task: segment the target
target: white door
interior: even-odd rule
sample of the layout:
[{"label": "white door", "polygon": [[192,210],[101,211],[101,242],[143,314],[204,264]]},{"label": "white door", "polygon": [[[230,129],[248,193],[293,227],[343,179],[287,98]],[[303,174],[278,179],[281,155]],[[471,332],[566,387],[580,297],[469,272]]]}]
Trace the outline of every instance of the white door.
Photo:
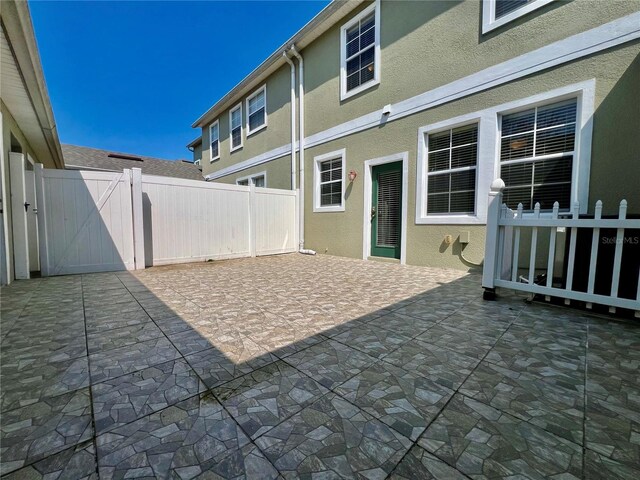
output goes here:
[{"label": "white door", "polygon": [[27,219],[28,247],[29,257],[29,271],[34,272],[39,271],[40,267],[38,245],[37,205],[35,189],[35,175],[33,170],[27,170],[25,173],[25,194],[27,206],[25,207]]},{"label": "white door", "polygon": [[10,186],[13,240],[15,279],[29,279],[29,247],[27,220],[27,212],[25,206],[28,202],[26,200],[25,173],[25,159],[22,153],[11,152],[9,160],[10,172]]}]

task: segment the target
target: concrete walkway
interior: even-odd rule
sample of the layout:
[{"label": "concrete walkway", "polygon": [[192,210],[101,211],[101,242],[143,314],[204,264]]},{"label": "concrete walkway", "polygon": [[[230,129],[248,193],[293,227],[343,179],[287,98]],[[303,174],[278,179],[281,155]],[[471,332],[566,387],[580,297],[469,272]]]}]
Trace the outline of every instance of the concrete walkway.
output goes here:
[{"label": "concrete walkway", "polygon": [[511,295],[494,302],[483,302],[479,276],[454,271],[296,254],[281,256],[156,268],[134,274],[126,272],[59,277],[17,282],[1,290],[1,468],[6,478],[279,478],[546,478],[640,478],[640,326],[610,321],[562,308],[527,303]]}]

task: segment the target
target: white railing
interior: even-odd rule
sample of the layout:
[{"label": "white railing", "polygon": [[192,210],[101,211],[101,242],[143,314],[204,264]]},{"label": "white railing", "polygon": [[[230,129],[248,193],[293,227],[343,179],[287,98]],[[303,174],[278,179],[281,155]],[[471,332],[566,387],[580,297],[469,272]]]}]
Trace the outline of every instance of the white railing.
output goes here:
[{"label": "white railing", "polygon": [[[594,304],[607,305],[613,313],[616,307],[634,310],[636,317],[640,317],[640,265],[635,265],[635,277],[638,283],[635,299],[619,297],[623,248],[625,244],[625,229],[640,229],[640,219],[627,219],[627,201],[621,200],[617,218],[602,218],[602,201],[596,202],[593,218],[579,218],[579,203],[574,204],[570,212],[560,214],[558,201],[554,203],[552,212],[541,214],[540,205],[536,203],[534,213],[524,213],[521,203],[515,212],[502,203],[503,180],[497,179],[491,186],[489,197],[485,255],[482,284],[486,291],[485,298],[491,297],[497,286],[545,296],[548,301],[552,297],[564,298],[567,305],[572,300],[585,302],[588,309]],[[600,232],[602,228],[615,229],[615,251],[612,264],[607,266],[612,276],[609,294],[595,293],[600,238]],[[586,291],[575,290],[573,282],[576,260],[576,245],[579,228],[592,230]],[[558,233],[570,231],[568,254],[563,259],[556,258]],[[558,260],[567,261],[563,269],[566,273],[564,282],[554,285],[554,272]],[[528,265],[522,268],[521,264],[528,254]],[[521,242],[524,234],[531,242]],[[638,238],[632,238],[630,243],[639,242]],[[549,251],[544,255],[545,247]],[[544,235],[549,230],[548,237]],[[519,275],[522,270],[525,274]]]}]

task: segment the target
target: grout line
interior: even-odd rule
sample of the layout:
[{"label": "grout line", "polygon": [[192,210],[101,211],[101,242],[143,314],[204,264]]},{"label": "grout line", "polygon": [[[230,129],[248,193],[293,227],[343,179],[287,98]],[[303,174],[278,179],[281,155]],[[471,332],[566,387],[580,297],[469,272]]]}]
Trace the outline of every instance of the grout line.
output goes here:
[{"label": "grout line", "polygon": [[583,411],[582,434],[583,434],[582,441],[582,478],[586,478],[586,458],[587,442],[586,438],[587,407],[588,397],[587,393],[588,375],[588,361],[590,328],[591,320],[587,317],[587,326],[585,347],[584,370],[584,382],[583,386],[584,390],[583,395]]}]

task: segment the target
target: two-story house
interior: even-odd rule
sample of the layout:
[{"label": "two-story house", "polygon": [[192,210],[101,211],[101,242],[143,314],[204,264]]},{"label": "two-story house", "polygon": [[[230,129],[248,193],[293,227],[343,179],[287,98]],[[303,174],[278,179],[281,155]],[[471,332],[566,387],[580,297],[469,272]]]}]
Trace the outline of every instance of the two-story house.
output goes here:
[{"label": "two-story house", "polygon": [[606,212],[616,212],[621,198],[629,201],[629,213],[640,213],[640,4],[635,0],[549,0],[395,1],[334,1],[192,124],[202,130],[201,139],[190,143],[208,181],[301,190],[302,246],[319,252],[358,258],[391,257],[410,264],[463,268],[482,261],[489,187],[496,177],[505,181],[504,199],[511,208],[522,202],[526,211],[537,202],[547,211],[557,200],[564,211],[578,201],[582,213],[590,213],[596,200],[603,200]]}]

